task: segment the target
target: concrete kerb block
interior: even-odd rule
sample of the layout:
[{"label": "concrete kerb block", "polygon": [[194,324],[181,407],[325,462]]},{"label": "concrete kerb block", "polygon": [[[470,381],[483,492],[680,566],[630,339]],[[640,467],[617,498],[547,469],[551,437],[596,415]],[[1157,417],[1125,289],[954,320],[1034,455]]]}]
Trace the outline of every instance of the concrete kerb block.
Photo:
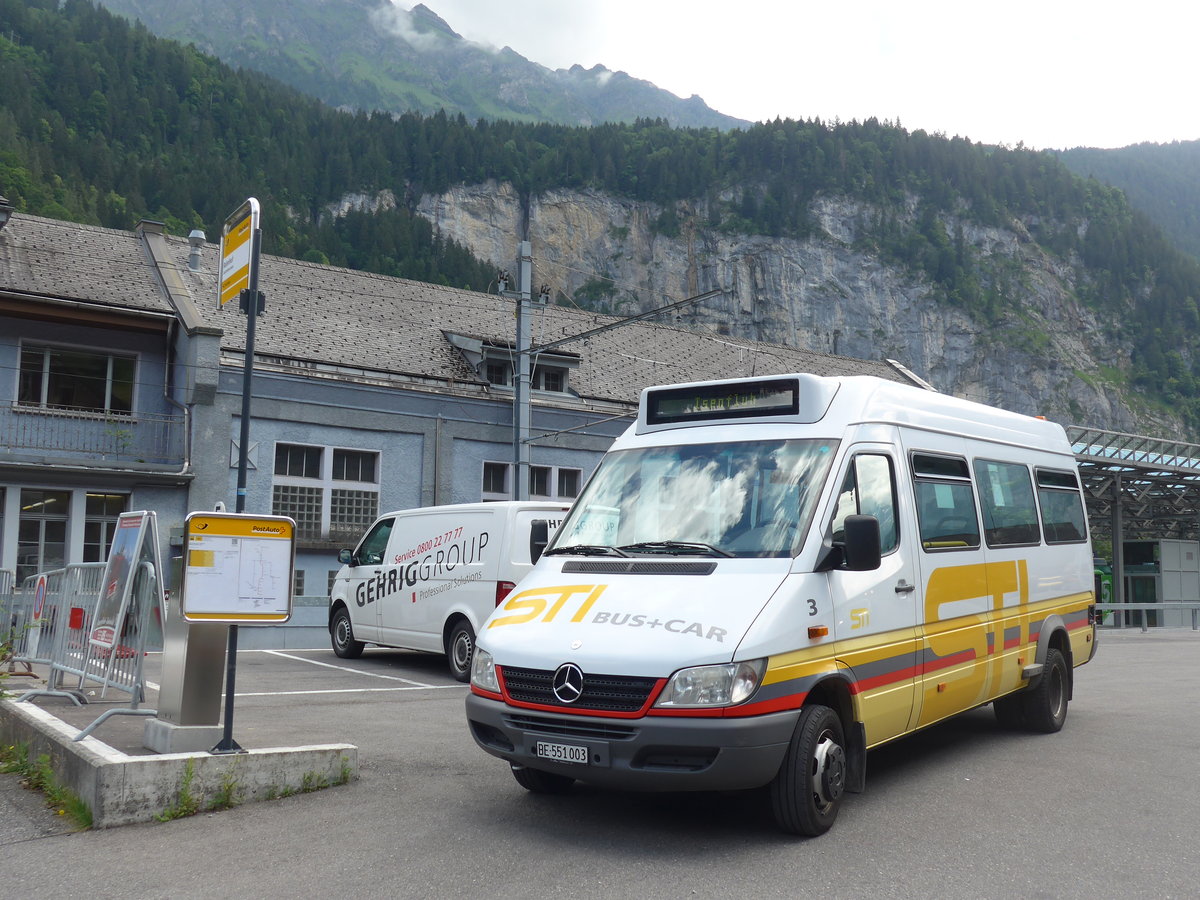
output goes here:
[{"label": "concrete kerb block", "polygon": [[131,757],[90,736],[79,742],[73,740],[79,731],[35,705],[0,699],[0,739],[5,745],[28,744],[31,759],[48,754],[52,770],[61,785],[73,791],[92,810],[94,827],[100,828],[149,821],[177,805],[190,762],[192,776],[188,790],[202,809],[231,787],[238,802],[252,802],[334,785],[357,779],[357,747],[348,743],[251,750],[237,754],[183,753]]}]

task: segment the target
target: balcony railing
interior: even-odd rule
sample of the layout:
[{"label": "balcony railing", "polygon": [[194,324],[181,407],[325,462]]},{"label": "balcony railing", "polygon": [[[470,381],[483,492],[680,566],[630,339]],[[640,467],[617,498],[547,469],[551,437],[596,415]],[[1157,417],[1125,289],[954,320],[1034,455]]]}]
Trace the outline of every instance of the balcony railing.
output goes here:
[{"label": "balcony railing", "polygon": [[131,416],[105,414],[92,411],[46,409],[12,404],[0,406],[0,462],[8,460],[45,463],[76,464],[83,463],[116,466],[180,467],[185,459],[186,435],[186,417],[138,413]]}]

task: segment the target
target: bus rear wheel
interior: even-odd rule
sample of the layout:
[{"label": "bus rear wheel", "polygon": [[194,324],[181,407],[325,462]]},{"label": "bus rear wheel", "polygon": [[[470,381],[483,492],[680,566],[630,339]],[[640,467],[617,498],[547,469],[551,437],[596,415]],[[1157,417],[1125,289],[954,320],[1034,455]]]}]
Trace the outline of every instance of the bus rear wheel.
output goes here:
[{"label": "bus rear wheel", "polygon": [[1025,724],[1030,730],[1045,733],[1056,733],[1063,727],[1067,714],[1070,675],[1064,655],[1058,649],[1052,648],[1047,651],[1041,678],[1034,687],[1022,695]]}]

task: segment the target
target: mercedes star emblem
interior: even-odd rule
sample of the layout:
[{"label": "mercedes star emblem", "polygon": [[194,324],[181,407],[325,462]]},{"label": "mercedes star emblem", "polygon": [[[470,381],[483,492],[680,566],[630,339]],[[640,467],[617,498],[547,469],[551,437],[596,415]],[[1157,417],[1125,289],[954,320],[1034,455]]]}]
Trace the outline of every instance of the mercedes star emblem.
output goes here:
[{"label": "mercedes star emblem", "polygon": [[569,704],[578,700],[582,694],[584,681],[584,676],[581,669],[573,663],[567,663],[560,666],[555,672],[552,684],[552,689],[555,696],[562,703]]}]

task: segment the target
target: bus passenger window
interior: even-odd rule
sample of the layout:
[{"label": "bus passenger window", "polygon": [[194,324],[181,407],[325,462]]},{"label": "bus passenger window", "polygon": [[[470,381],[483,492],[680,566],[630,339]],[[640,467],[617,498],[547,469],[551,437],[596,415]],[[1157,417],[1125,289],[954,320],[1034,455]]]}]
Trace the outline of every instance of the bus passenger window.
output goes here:
[{"label": "bus passenger window", "polygon": [[914,454],[912,460],[921,544],[926,551],[939,550],[972,549],[980,547],[980,534],[967,462],[962,458]]},{"label": "bus passenger window", "polygon": [[1036,473],[1038,498],[1041,508],[1041,516],[1047,544],[1084,542],[1087,538],[1086,522],[1077,479],[1074,473],[1037,469]]},{"label": "bus passenger window", "polygon": [[986,460],[974,460],[974,470],[979,490],[986,540],[989,546],[1036,544],[1041,540],[1033,489],[1028,468],[1024,465]]}]

